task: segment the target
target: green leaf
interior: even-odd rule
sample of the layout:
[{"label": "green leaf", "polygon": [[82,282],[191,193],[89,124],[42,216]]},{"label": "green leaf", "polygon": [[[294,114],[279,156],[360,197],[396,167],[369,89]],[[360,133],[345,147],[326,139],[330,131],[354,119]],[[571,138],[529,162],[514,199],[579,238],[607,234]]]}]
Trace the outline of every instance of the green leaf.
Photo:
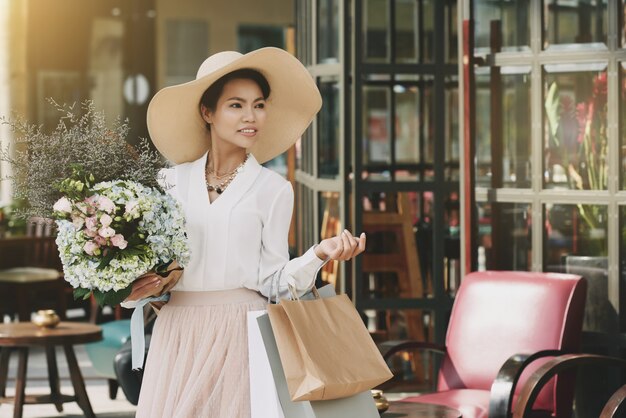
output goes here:
[{"label": "green leaf", "polygon": [[114,291],[102,292],[94,289],[94,295],[99,306],[109,305],[114,306],[119,304],[129,296],[132,291],[132,285],[127,286],[129,287],[119,291]]},{"label": "green leaf", "polygon": [[101,261],[97,268],[99,270],[100,270],[108,266],[112,259],[115,258],[116,252],[117,251],[110,250],[107,254]]},{"label": "green leaf", "polygon": [[559,141],[557,135],[557,133],[560,121],[560,101],[558,87],[556,82],[554,82],[550,85],[545,101],[544,106],[546,111],[546,115],[550,128],[551,137],[553,138],[557,145],[559,145]]},{"label": "green leaf", "polygon": [[80,288],[75,288],[73,291],[74,300],[82,299],[84,300],[90,297],[92,291],[89,289],[82,288],[78,287]]}]

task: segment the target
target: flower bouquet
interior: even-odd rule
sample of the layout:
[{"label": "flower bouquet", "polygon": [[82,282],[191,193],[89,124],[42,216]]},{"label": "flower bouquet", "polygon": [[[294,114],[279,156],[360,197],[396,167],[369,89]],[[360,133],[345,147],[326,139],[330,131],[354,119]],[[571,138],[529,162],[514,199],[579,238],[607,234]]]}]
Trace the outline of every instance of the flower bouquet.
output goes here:
[{"label": "flower bouquet", "polygon": [[9,163],[12,173],[6,179],[12,180],[14,197],[28,203],[17,215],[26,218],[33,216],[56,219],[57,230],[57,242],[66,280],[73,286],[75,298],[86,298],[93,294],[100,305],[119,303],[130,294],[132,281],[150,271],[162,274],[175,259],[182,268],[188,262],[189,252],[185,232],[183,213],[179,205],[166,191],[167,186],[159,182],[159,171],[163,166],[162,159],[144,138],[136,146],[126,140],[129,130],[129,121],[108,123],[103,113],[95,110],[93,103],[85,102],[81,105],[60,105],[50,101],[62,115],[56,128],[49,132],[41,126],[28,123],[20,118],[0,119],[0,123],[8,125],[13,134],[12,146],[0,150],[0,159]]},{"label": "flower bouquet", "polygon": [[169,264],[175,259],[182,268],[188,262],[189,254],[184,226],[184,217],[179,204],[170,196],[154,188],[146,187],[136,182],[125,180],[119,180],[95,183],[94,175],[85,175],[79,167],[75,167],[72,176],[62,181],[57,187],[64,195],[53,206],[58,232],[56,241],[63,265],[65,278],[75,289],[74,296],[86,298],[93,294],[100,305],[108,304],[115,305],[127,298],[131,291],[131,284],[138,277],[152,269],[158,274],[166,271]]}]

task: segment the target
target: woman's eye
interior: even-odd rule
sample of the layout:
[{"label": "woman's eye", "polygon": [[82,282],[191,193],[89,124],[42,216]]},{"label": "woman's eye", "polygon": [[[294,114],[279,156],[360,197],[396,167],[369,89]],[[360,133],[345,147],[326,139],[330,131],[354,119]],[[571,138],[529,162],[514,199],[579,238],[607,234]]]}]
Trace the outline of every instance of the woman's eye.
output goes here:
[{"label": "woman's eye", "polygon": [[238,103],[234,103],[230,105],[230,107],[235,108],[241,108],[241,105]]},{"label": "woman's eye", "polygon": [[258,108],[262,109],[266,106],[265,105],[264,103],[260,103],[255,106]]}]

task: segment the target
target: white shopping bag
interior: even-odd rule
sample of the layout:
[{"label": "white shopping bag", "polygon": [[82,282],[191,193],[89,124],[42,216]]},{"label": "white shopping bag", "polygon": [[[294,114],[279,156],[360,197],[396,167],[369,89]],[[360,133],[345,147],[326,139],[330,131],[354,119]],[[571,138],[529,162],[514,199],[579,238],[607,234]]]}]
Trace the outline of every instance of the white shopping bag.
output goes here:
[{"label": "white shopping bag", "polygon": [[258,311],[249,311],[247,315],[248,337],[249,368],[250,386],[251,418],[285,418],[277,392],[271,368],[257,320],[258,317],[268,314],[266,310],[260,310]]}]

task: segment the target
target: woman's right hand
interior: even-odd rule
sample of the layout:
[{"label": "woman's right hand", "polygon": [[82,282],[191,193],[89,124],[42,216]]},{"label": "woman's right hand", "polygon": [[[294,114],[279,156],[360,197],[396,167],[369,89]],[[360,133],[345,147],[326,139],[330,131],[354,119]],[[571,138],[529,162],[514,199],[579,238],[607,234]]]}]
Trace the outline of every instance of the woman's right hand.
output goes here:
[{"label": "woman's right hand", "polygon": [[149,272],[141,276],[132,283],[132,290],[130,295],[124,301],[134,301],[161,294],[165,290],[170,290],[179,281],[183,271],[177,270],[175,271],[171,271],[165,278],[153,272]]}]

